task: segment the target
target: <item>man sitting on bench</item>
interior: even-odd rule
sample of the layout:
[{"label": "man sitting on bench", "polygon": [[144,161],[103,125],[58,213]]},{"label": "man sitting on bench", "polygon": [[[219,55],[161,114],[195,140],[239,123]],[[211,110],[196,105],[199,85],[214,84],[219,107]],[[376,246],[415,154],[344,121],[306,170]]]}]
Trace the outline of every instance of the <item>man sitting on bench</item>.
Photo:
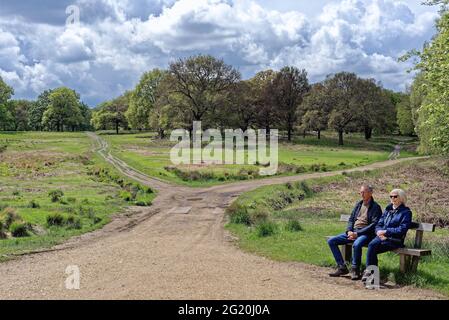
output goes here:
[{"label": "man sitting on bench", "polygon": [[357,203],[350,217],[346,232],[338,236],[332,238],[327,241],[337,263],[337,268],[336,272],[329,274],[332,277],[337,277],[345,275],[349,273],[341,252],[338,247],[345,244],[353,243],[352,267],[351,274],[351,280],[359,280],[361,275],[360,269],[362,256],[362,248],[369,243],[375,236],[375,228],[382,214],[382,210],[378,203],[375,202],[373,198],[373,187],[368,185],[363,185],[360,190],[362,201]]},{"label": "man sitting on bench", "polygon": [[[404,247],[404,240],[412,222],[412,212],[406,205],[406,192],[400,189],[394,189],[390,194],[391,204],[387,206],[375,229],[376,234],[377,236],[369,243],[368,247],[366,265],[369,266],[378,266],[378,259],[376,255]],[[370,275],[372,273],[366,270],[361,281],[365,281]]]}]

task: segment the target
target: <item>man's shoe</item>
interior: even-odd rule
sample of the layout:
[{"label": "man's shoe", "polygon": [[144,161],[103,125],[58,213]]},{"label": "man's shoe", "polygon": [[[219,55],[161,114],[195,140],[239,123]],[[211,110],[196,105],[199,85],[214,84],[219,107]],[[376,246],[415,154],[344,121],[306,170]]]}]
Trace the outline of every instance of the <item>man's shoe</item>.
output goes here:
[{"label": "man's shoe", "polygon": [[361,277],[360,270],[358,267],[352,267],[351,272],[351,280],[355,281],[360,280]]},{"label": "man's shoe", "polygon": [[338,270],[337,268],[336,272],[329,274],[330,277],[341,277],[339,276],[347,275],[349,272],[348,268],[345,266],[338,266]]}]

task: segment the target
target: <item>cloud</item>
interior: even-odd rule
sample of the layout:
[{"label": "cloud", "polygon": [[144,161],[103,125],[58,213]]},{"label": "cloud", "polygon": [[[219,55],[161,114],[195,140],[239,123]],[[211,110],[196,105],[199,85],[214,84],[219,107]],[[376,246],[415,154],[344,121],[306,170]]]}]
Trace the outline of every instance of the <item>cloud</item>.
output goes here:
[{"label": "cloud", "polygon": [[200,53],[215,55],[234,65],[247,77],[265,68],[279,69],[287,64],[307,69],[313,81],[320,81],[328,74],[345,70],[356,72],[363,76],[376,78],[392,89],[403,89],[411,76],[405,72],[411,65],[398,63],[397,58],[408,50],[421,47],[423,42],[430,39],[434,31],[434,20],[437,15],[433,12],[414,13],[405,2],[394,0],[345,0],[334,2],[323,7],[317,19],[312,19],[300,12],[292,10],[269,10],[252,0],[75,0],[75,4],[79,6],[81,22],[78,26],[65,26],[67,1],[59,1],[45,13],[42,4],[34,1],[8,2],[0,14],[0,76],[16,88],[16,96],[32,98],[45,89],[65,84],[77,90],[88,103],[95,104],[119,95],[123,90],[132,88],[143,72],[156,67],[165,68],[173,59]]}]

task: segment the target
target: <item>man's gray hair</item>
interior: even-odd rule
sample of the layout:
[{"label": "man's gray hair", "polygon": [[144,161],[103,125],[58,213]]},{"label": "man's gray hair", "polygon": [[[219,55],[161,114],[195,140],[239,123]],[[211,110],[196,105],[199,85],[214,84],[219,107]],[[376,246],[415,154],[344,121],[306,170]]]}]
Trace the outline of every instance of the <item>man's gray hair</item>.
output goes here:
[{"label": "man's gray hair", "polygon": [[372,185],[368,184],[363,184],[362,186],[365,190],[370,192],[373,193],[374,191],[374,187]]}]

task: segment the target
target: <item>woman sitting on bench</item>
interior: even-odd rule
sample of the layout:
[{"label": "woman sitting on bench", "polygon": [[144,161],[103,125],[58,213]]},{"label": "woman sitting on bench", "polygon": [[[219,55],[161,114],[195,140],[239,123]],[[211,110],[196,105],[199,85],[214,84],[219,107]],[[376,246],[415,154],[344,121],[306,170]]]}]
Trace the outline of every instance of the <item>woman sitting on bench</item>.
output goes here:
[{"label": "woman sitting on bench", "polygon": [[[378,259],[376,255],[404,247],[404,240],[412,222],[412,212],[406,205],[406,192],[400,189],[394,189],[390,194],[391,204],[386,209],[379,221],[375,229],[376,234],[377,236],[369,243],[368,247],[366,265],[369,266],[378,266]],[[366,281],[371,274],[370,270],[365,272],[361,281]]]}]

